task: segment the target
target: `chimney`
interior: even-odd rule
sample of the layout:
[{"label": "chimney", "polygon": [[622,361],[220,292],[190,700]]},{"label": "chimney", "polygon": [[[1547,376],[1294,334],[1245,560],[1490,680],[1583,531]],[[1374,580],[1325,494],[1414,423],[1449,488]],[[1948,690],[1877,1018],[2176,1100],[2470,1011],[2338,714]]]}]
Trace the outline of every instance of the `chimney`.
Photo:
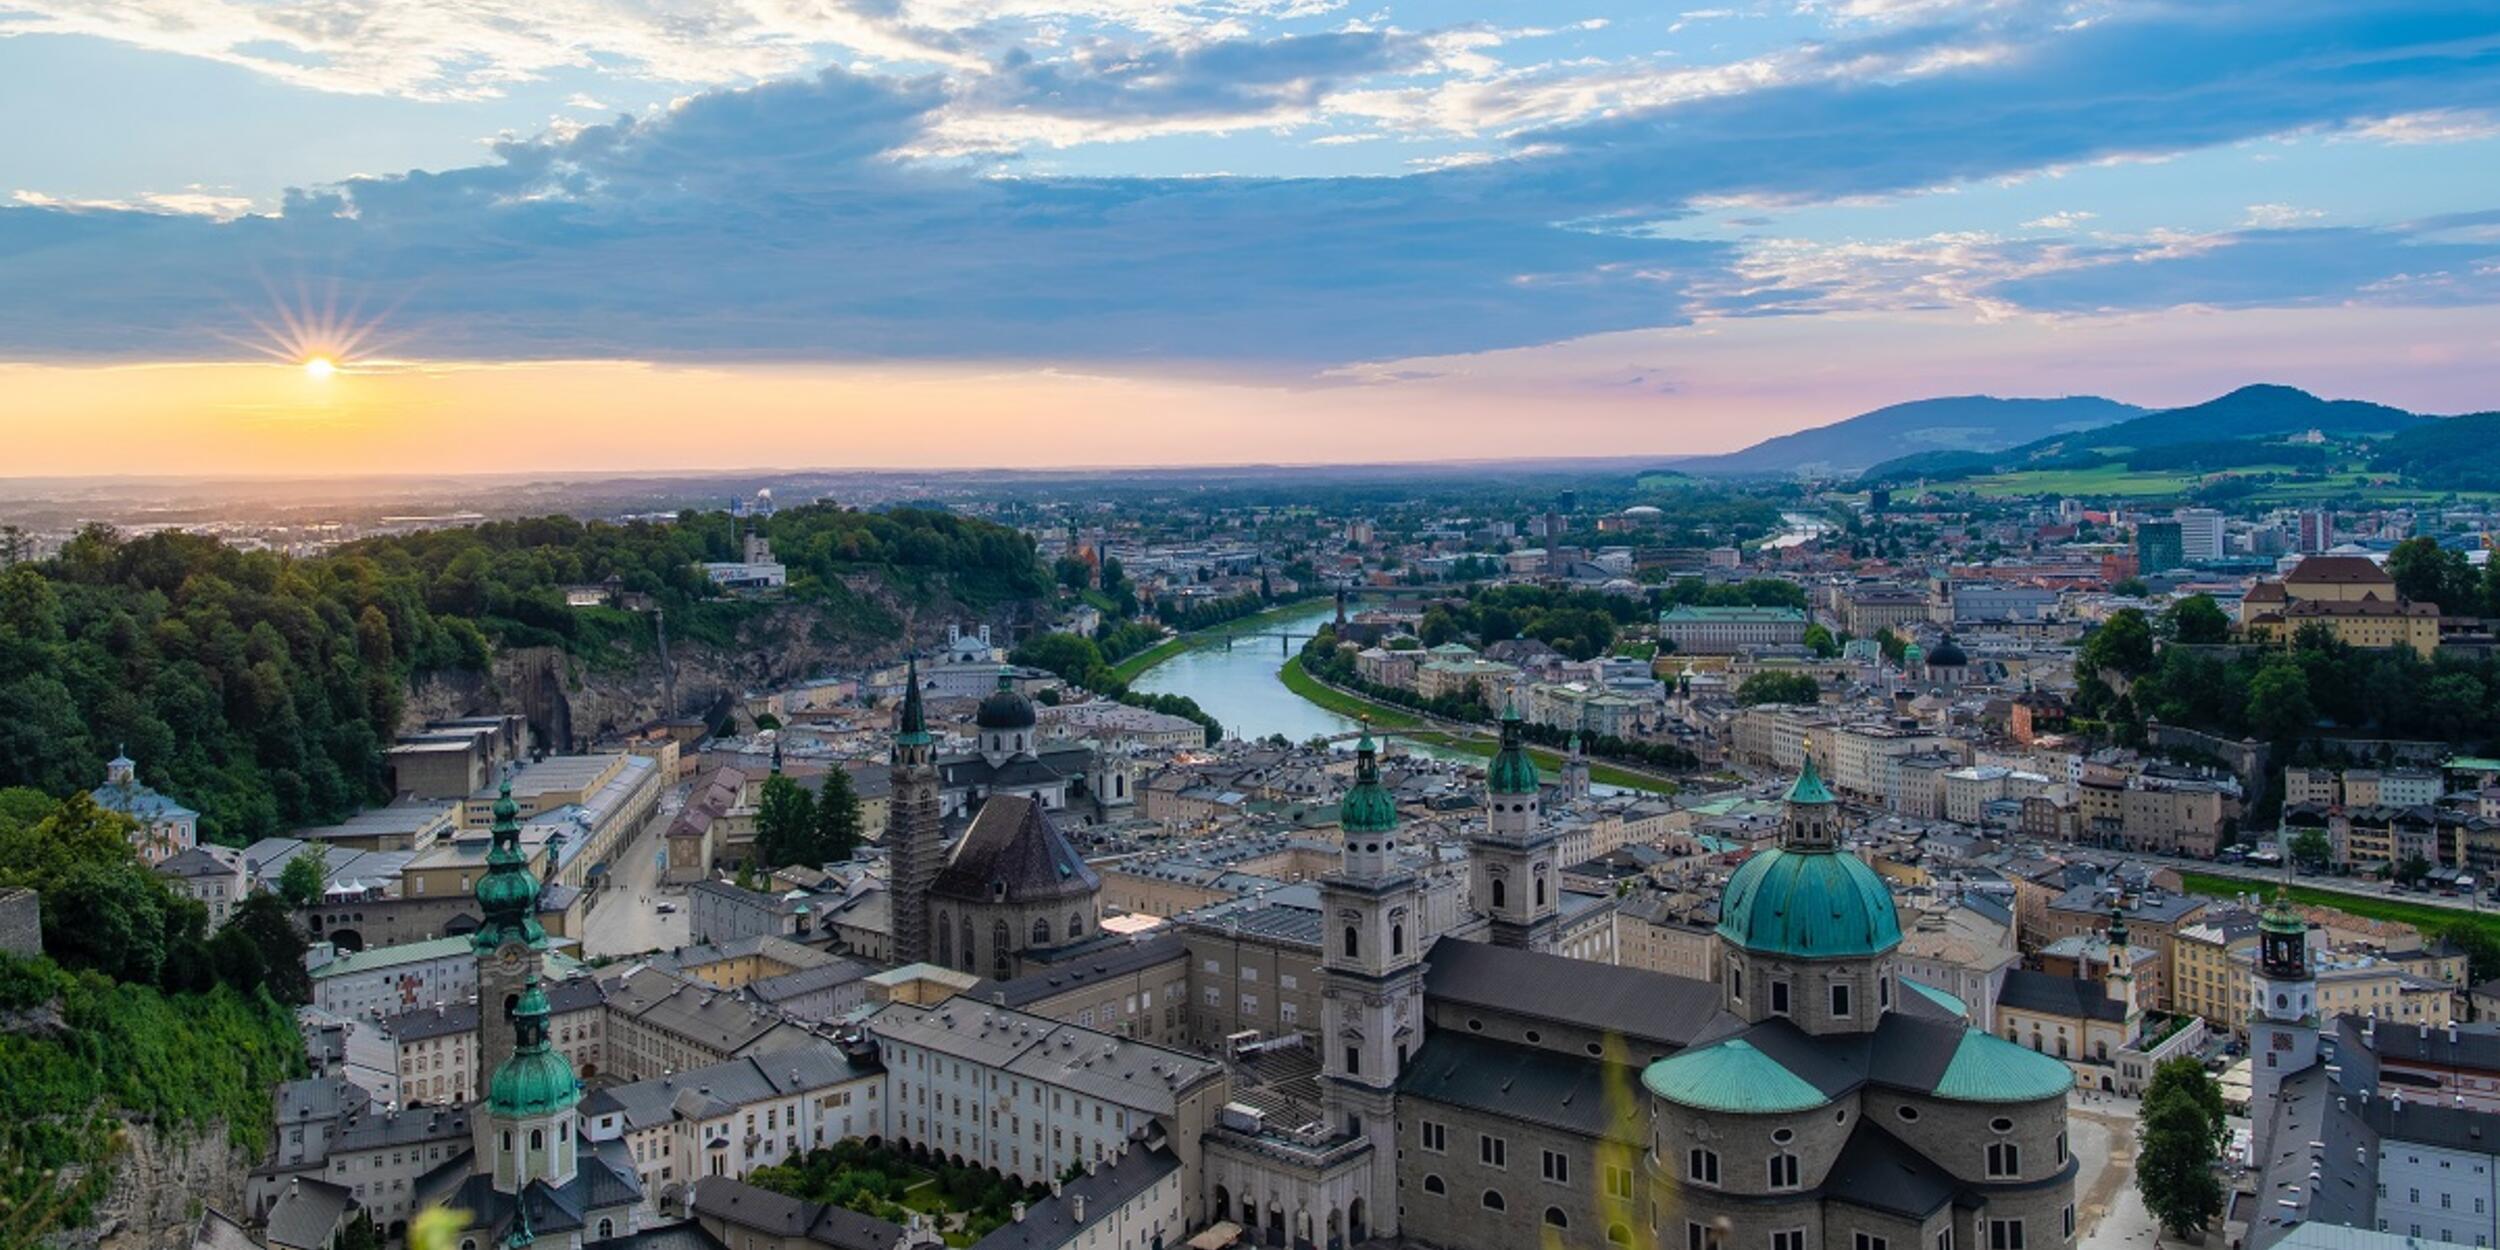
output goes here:
[{"label": "chimney", "polygon": [[1071,1212],[1074,1224],[1081,1226],[1085,1219],[1085,1198],[1083,1194],[1076,1194],[1071,1197]]},{"label": "chimney", "polygon": [[1050,1191],[1053,1198],[1062,1197],[1063,1182],[1055,1175],[1050,1183]]},{"label": "chimney", "polygon": [[1027,1212],[1026,1204],[1020,1201],[1011,1204],[1011,1216],[1013,1221],[1019,1223],[1024,1222]]}]

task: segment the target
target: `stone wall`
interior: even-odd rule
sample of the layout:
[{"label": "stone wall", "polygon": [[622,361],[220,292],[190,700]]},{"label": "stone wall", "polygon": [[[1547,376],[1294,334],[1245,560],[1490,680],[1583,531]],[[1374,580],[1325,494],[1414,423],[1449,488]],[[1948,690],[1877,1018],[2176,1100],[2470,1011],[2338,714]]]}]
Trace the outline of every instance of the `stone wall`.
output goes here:
[{"label": "stone wall", "polygon": [[109,1190],[96,1203],[93,1218],[86,1226],[54,1235],[45,1243],[58,1250],[170,1250],[185,1246],[204,1206],[232,1214],[244,1211],[244,1183],[255,1161],[251,1154],[233,1145],[222,1123],[168,1135],[150,1124],[124,1124]]}]

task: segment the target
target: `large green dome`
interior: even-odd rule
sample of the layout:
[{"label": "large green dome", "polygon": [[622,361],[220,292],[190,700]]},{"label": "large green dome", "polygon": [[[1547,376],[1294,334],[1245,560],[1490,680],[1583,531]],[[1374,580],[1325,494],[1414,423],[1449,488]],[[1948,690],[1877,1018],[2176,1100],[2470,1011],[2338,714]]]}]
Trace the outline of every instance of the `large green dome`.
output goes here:
[{"label": "large green dome", "polygon": [[1750,952],[1808,958],[1871,956],[1893,949],[1902,940],[1894,900],[1879,874],[1854,856],[1835,851],[1776,848],[1758,853],[1738,868],[1722,895],[1719,936]]}]

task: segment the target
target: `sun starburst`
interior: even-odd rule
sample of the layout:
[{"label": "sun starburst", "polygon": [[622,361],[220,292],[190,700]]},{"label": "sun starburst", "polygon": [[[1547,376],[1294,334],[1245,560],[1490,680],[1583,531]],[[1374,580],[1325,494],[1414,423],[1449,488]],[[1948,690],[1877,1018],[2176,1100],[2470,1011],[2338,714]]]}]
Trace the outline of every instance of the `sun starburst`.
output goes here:
[{"label": "sun starburst", "polygon": [[382,344],[380,334],[387,312],[367,315],[365,294],[347,292],[335,276],[322,282],[316,295],[315,284],[299,276],[290,295],[264,275],[261,284],[269,299],[265,313],[237,306],[236,313],[258,333],[251,335],[219,334],[224,339],[276,361],[300,367],[308,379],[319,381],[353,369],[358,363],[372,361]]}]

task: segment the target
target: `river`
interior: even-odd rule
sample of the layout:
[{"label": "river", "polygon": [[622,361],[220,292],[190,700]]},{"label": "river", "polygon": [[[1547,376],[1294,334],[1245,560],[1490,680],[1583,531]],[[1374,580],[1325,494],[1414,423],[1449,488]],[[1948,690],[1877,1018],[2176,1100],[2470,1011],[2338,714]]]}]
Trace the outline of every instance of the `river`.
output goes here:
[{"label": "river", "polygon": [[[1285,687],[1277,676],[1287,656],[1271,638],[1242,639],[1229,651],[1220,646],[1190,649],[1150,669],[1131,684],[1139,691],[1186,695],[1223,723],[1228,733],[1245,739],[1281,734],[1293,742],[1357,729],[1357,721],[1307,702]],[[1334,603],[1321,598],[1302,610],[1260,627],[1290,633],[1309,633],[1333,619]],[[1297,652],[1302,642],[1297,639],[1287,645]]]},{"label": "river", "polygon": [[[1357,721],[1304,700],[1284,685],[1278,675],[1287,657],[1273,637],[1240,639],[1229,652],[1220,646],[1188,650],[1152,668],[1132,683],[1132,688],[1146,692],[1186,695],[1220,721],[1231,736],[1253,739],[1280,733],[1293,742],[1350,732],[1360,727]],[[1262,625],[1260,629],[1298,634],[1311,632],[1333,619],[1334,603],[1323,598],[1304,609]],[[1419,744],[1391,734],[1397,751],[1481,767],[1483,757],[1431,744]],[[1592,791],[1603,794],[1618,792],[1614,786],[1598,785]],[[1303,641],[1297,638],[1288,645],[1298,654]]]}]

